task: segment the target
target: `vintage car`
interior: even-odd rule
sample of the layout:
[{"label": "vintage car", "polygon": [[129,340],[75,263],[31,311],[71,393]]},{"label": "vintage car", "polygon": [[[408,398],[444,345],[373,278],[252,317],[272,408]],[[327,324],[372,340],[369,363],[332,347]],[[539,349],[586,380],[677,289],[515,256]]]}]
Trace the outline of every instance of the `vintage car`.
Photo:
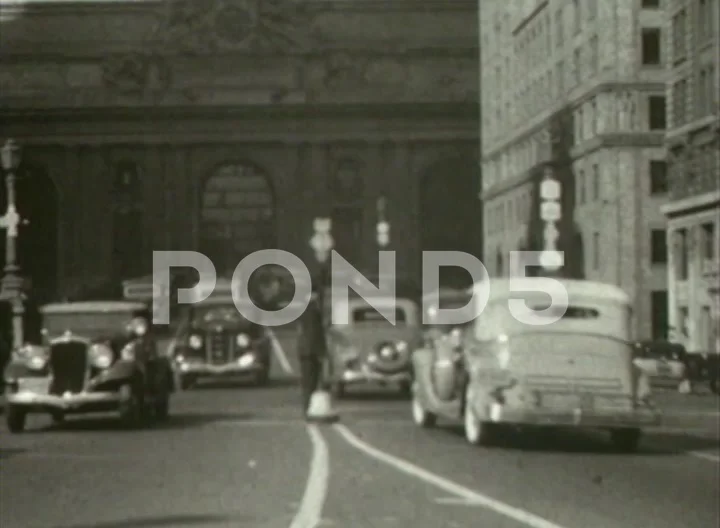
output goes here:
[{"label": "vintage car", "polygon": [[688,379],[688,355],[683,344],[655,340],[657,341],[640,341],[635,343],[635,357],[634,362],[649,378],[653,385],[677,388]]},{"label": "vintage car", "polygon": [[439,315],[439,310],[466,308],[471,309],[469,303],[472,298],[472,294],[466,290],[451,288],[442,288],[435,292],[424,295],[422,299],[422,304],[424,312],[423,325],[426,346],[433,346],[435,340],[440,339],[451,334],[457,336],[460,325],[456,325],[447,322],[443,322]]},{"label": "vintage car", "polygon": [[[358,297],[350,296],[347,302],[341,301],[332,304],[332,321],[337,322],[328,326],[327,336],[329,363],[329,380],[331,388],[336,397],[344,397],[347,387],[357,385],[397,385],[403,393],[409,394],[412,382],[411,359],[413,351],[422,343],[422,332],[417,304],[408,298],[389,299],[380,297],[372,301],[379,306],[385,305],[392,308],[394,302],[396,317],[395,326],[386,320],[377,310],[366,301]],[[347,320],[347,324],[337,323]]]},{"label": "vintage car", "polygon": [[257,385],[266,385],[270,379],[272,351],[272,342],[270,334],[265,327],[249,320],[237,309],[232,296],[229,280],[218,279],[213,291],[205,298],[205,294],[200,290],[201,300],[183,307],[179,328],[171,353],[176,374],[183,389],[188,389],[201,379],[226,379],[230,377],[251,377]]},{"label": "vintage car", "polygon": [[[478,317],[462,329],[461,339],[439,341],[435,347],[419,349],[413,357],[414,378],[412,405],[412,418],[419,427],[432,427],[439,416],[463,421],[466,439],[473,444],[492,444],[500,439],[499,431],[545,428],[581,427],[608,430],[614,445],[625,452],[637,449],[643,427],[659,424],[660,415],[653,405],[649,380],[642,370],[633,364],[633,344],[630,340],[631,309],[629,299],[623,291],[614,286],[586,281],[561,279],[561,283],[568,292],[568,306],[550,307],[547,293],[540,293],[540,278],[524,279],[524,292],[517,293],[517,282],[501,279],[492,279],[488,302]],[[525,299],[524,322],[516,316],[520,294]],[[477,283],[474,287],[477,291],[485,286]]]},{"label": "vintage car", "polygon": [[63,421],[65,415],[98,412],[117,412],[126,424],[133,427],[147,424],[149,418],[163,420],[168,417],[170,396],[174,388],[171,368],[167,359],[158,354],[149,312],[145,304],[119,301],[53,303],[42,307],[42,343],[26,345],[15,351],[4,372],[7,426],[11,432],[23,432],[28,413],[49,413],[55,422]]}]

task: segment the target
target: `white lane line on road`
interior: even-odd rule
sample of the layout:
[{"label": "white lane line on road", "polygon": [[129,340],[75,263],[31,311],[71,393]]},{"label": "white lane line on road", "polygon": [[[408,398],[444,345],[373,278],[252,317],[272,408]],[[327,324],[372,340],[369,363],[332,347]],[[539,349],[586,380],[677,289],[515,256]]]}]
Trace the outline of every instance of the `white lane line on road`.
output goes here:
[{"label": "white lane line on road", "polygon": [[316,425],[308,425],[307,430],[313,446],[313,451],[309,474],[304,494],[298,511],[289,528],[315,528],[321,525],[323,508],[326,500],[330,469],[329,450],[326,442]]},{"label": "white lane line on road", "polygon": [[705,460],[711,461],[716,463],[720,463],[720,456],[707,453],[699,451],[692,451],[687,453],[688,455]]},{"label": "white lane line on road", "polygon": [[287,356],[282,346],[277,338],[275,334],[272,330],[268,330],[271,344],[273,352],[285,373],[290,375],[294,374],[294,372]]},{"label": "white lane line on road", "polygon": [[349,444],[367,455],[394,468],[399,471],[467,501],[514,520],[526,526],[533,528],[565,528],[561,526],[534,514],[482,494],[429,471],[400,458],[380,450],[361,440],[352,433],[348,428],[341,424],[334,424],[334,428]]}]

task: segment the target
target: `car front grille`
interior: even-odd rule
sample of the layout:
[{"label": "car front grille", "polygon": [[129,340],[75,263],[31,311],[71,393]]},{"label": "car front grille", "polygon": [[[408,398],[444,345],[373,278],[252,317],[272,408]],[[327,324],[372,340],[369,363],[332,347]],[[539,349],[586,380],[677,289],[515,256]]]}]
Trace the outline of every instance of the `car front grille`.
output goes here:
[{"label": "car front grille", "polygon": [[231,362],[234,358],[234,335],[227,333],[221,332],[219,333],[211,333],[207,335],[206,342],[206,348],[207,360],[209,364],[218,365],[222,365]]},{"label": "car front grille", "polygon": [[61,395],[67,392],[74,393],[79,393],[84,389],[88,366],[87,344],[79,342],[66,342],[52,345],[50,349],[50,358],[49,362],[52,375],[52,382],[50,388],[50,393],[56,395]]}]

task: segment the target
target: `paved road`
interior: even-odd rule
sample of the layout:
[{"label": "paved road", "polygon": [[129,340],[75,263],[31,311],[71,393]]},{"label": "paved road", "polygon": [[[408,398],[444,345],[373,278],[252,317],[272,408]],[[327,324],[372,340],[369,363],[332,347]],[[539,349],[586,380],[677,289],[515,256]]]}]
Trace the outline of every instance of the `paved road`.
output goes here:
[{"label": "paved road", "polygon": [[[657,528],[709,528],[718,524],[719,459],[717,444],[717,414],[712,416],[712,405],[698,404],[705,413],[696,417],[691,431],[674,426],[649,434],[642,452],[635,455],[612,455],[602,437],[569,435],[553,439],[511,439],[503,449],[477,449],[466,445],[457,427],[450,424],[428,431],[415,429],[410,423],[407,402],[386,394],[384,398],[363,393],[338,404],[343,423],[335,427],[307,427],[299,418],[296,388],[286,380],[296,368],[290,353],[286,364],[277,361],[274,387],[260,389],[238,386],[207,386],[176,395],[173,418],[167,425],[144,431],[121,431],[110,418],[74,419],[61,428],[50,428],[43,416],[34,420],[27,435],[9,436],[2,430],[0,470],[0,525],[4,528],[110,528],[199,527],[308,528],[316,526],[357,528],[458,527],[519,528],[635,528],[642,525]],[[675,407],[671,397],[668,408],[681,415],[683,406]],[[290,343],[281,336],[278,343],[289,353]]]}]

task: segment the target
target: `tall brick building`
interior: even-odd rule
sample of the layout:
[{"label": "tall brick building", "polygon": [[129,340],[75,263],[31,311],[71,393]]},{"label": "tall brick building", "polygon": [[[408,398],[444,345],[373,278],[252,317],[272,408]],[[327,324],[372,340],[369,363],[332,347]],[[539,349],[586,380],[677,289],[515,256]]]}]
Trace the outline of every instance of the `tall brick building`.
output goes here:
[{"label": "tall brick building", "polygon": [[720,352],[720,195],[720,17],[719,0],[670,0],[667,7],[668,49],[670,53],[668,64],[668,92],[670,110],[667,146],[669,157],[670,203],[663,209],[668,218],[669,281],[669,320],[675,331],[673,337],[682,342],[692,352]]},{"label": "tall brick building", "polygon": [[481,254],[478,143],[478,33],[475,1],[402,0],[353,2],[329,0],[205,0],[150,0],[142,2],[42,2],[3,4],[0,31],[0,138],[12,137],[25,147],[19,195],[21,213],[31,221],[20,232],[22,266],[44,298],[108,279],[115,280],[150,273],[152,249],[200,250],[210,255],[221,272],[255,249],[280,248],[312,260],[308,244],[315,216],[331,216],[338,251],[359,268],[376,269],[377,206],[384,201],[398,267],[404,274],[419,275],[422,249],[453,249]]},{"label": "tall brick building", "polygon": [[529,0],[524,2],[481,1],[481,15],[483,204],[485,217],[484,255],[491,275],[508,274],[508,251],[520,249],[542,249],[542,227],[538,227],[538,179],[547,165],[553,170],[563,186],[563,218],[560,231],[560,249],[566,253],[566,274],[619,285],[634,299],[635,333],[639,339],[665,334],[667,309],[665,219],[659,208],[666,201],[664,138],[666,123],[663,38],[664,17],[658,2],[622,1]]}]

